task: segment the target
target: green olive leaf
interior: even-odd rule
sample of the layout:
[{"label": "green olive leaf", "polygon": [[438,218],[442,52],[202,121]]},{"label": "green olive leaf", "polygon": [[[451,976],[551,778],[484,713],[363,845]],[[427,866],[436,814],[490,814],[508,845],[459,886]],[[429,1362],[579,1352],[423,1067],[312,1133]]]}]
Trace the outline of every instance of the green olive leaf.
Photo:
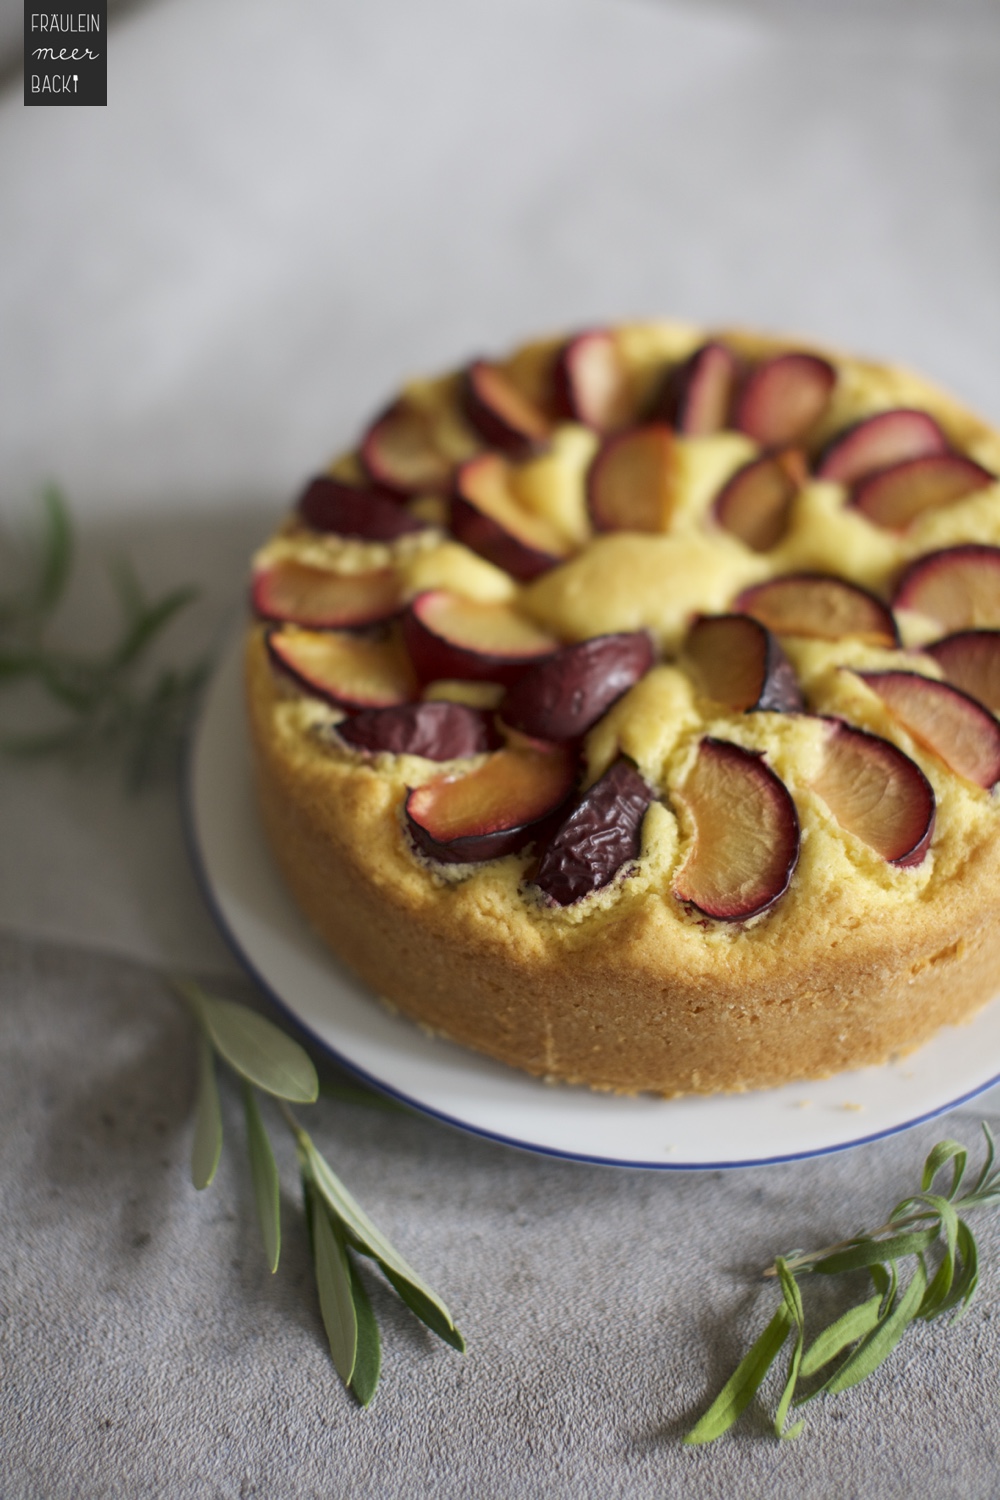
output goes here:
[{"label": "green olive leaf", "polygon": [[191,1163],[191,1174],[194,1187],[199,1190],[206,1188],[213,1180],[221,1154],[223,1138],[221,1112],[215,1074],[214,1056],[210,1043],[199,1027],[198,1040],[198,1079],[195,1126]]},{"label": "green olive leaf", "polygon": [[291,1102],[310,1103],[318,1098],[319,1085],[315,1067],[304,1049],[269,1020],[244,1005],[210,996],[196,983],[182,981],[178,987],[195,1009],[220,1055],[243,1078],[263,1091]]},{"label": "green olive leaf", "polygon": [[802,1378],[809,1378],[838,1356],[847,1348],[867,1335],[877,1324],[883,1299],[882,1293],[877,1293],[867,1301],[849,1309],[815,1337],[803,1356],[799,1372]]},{"label": "green olive leaf", "polygon": [[796,1334],[786,1380],[776,1413],[774,1425],[776,1436],[783,1440],[791,1440],[800,1435],[804,1423],[800,1421],[787,1431],[785,1426],[799,1375],[803,1352],[805,1335],[804,1310],[801,1292],[795,1279],[780,1256],[775,1263],[783,1293],[784,1305]]},{"label": "green olive leaf", "polygon": [[310,1138],[302,1131],[299,1144],[305,1152],[312,1181],[331,1212],[339,1220],[353,1245],[362,1253],[376,1260],[403,1299],[432,1330],[459,1350],[464,1350],[464,1342],[444,1302],[419,1276],[376,1227],[316,1149]]},{"label": "green olive leaf", "polygon": [[935,1315],[941,1315],[956,1309],[954,1321],[958,1321],[974,1297],[979,1277],[978,1249],[974,1236],[964,1220],[959,1219],[956,1243],[956,1269],[950,1292],[941,1302]]},{"label": "green olive leaf", "polygon": [[960,1221],[950,1200],[942,1198],[939,1202],[940,1225],[945,1237],[945,1250],[940,1264],[925,1293],[917,1316],[926,1321],[935,1317],[950,1297],[957,1263],[957,1247]]},{"label": "green olive leaf", "polygon": [[984,1121],[981,1125],[987,1144],[987,1150],[984,1164],[973,1188],[970,1197],[974,1198],[989,1188],[996,1154],[996,1148],[994,1138],[988,1124]]},{"label": "green olive leaf", "polygon": [[321,1313],[334,1365],[345,1386],[350,1386],[355,1367],[358,1345],[358,1323],[346,1250],[343,1241],[335,1232],[326,1208],[311,1179],[306,1176],[303,1189],[310,1202],[310,1219],[315,1273]]},{"label": "green olive leaf", "polygon": [[63,595],[72,567],[73,540],[71,522],[62,494],[56,486],[50,484],[43,493],[42,500],[45,513],[45,529],[34,606],[40,613],[51,613]]},{"label": "green olive leaf", "polygon": [[275,1273],[279,1262],[281,1239],[280,1210],[280,1183],[273,1150],[253,1090],[244,1080],[242,1088],[247,1134],[249,1156],[256,1208],[269,1269]]},{"label": "green olive leaf", "polygon": [[918,1259],[913,1276],[906,1290],[892,1309],[860,1344],[824,1386],[826,1394],[837,1394],[861,1382],[882,1364],[896,1346],[909,1324],[916,1316],[927,1286],[927,1275],[922,1261]]},{"label": "green olive leaf", "polygon": [[926,1193],[931,1186],[937,1174],[948,1161],[954,1161],[952,1184],[948,1194],[949,1198],[954,1198],[964,1174],[968,1153],[966,1148],[959,1142],[948,1139],[937,1143],[926,1159],[922,1176],[921,1191]]},{"label": "green olive leaf", "polygon": [[716,1440],[732,1426],[753,1398],[785,1342],[793,1321],[784,1300],[777,1312],[724,1386],[716,1399],[683,1441],[690,1445],[704,1444]]},{"label": "green olive leaf", "polygon": [[461,1353],[466,1353],[466,1345],[463,1335],[450,1319],[440,1300],[434,1294],[428,1295],[411,1279],[403,1279],[380,1258],[378,1262],[401,1299],[420,1321],[444,1341]]},{"label": "green olive leaf", "polygon": [[362,1406],[367,1407],[374,1396],[379,1380],[381,1365],[381,1343],[378,1328],[370,1302],[357,1268],[347,1255],[357,1328],[357,1350],[350,1388]]},{"label": "green olive leaf", "polygon": [[851,1248],[837,1252],[815,1262],[811,1268],[814,1274],[836,1275],[907,1256],[922,1253],[933,1243],[939,1231],[936,1227],[909,1232],[882,1239],[863,1238]]}]

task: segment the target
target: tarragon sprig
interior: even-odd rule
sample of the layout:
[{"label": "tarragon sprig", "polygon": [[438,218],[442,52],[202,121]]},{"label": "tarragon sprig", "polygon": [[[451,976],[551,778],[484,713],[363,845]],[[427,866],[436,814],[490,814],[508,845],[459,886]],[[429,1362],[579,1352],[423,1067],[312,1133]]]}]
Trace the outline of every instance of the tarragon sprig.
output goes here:
[{"label": "tarragon sprig", "polygon": [[319,1080],[309,1055],[291,1038],[259,1014],[234,1002],[211,997],[196,983],[177,984],[199,1022],[199,1076],[191,1175],[196,1188],[205,1189],[214,1177],[222,1149],[222,1120],[216,1078],[215,1057],[219,1057],[239,1076],[244,1106],[251,1177],[267,1262],[272,1272],[278,1268],[281,1240],[279,1177],[274,1154],[258,1103],[257,1090],[274,1098],[295,1140],[321,1315],[337,1374],[363,1407],[372,1401],[380,1375],[381,1349],[378,1327],[354,1258],[358,1254],[374,1261],[406,1305],[435,1334],[462,1353],[466,1345],[445,1304],[381,1233],[327,1162],[289,1108],[288,1103],[313,1103],[319,1095]]},{"label": "tarragon sprig", "polygon": [[57,723],[28,733],[7,734],[0,739],[0,749],[25,759],[64,755],[78,760],[108,749],[123,754],[130,786],[139,787],[175,753],[207,673],[208,662],[200,660],[180,668],[163,668],[151,674],[147,670],[150,651],[170,622],[197,597],[197,590],[183,585],[157,598],[148,598],[128,563],[121,560],[112,567],[112,579],[123,617],[119,636],[106,650],[84,656],[50,640],[51,622],[71,577],[74,548],[71,520],[60,492],[52,486],[44,492],[42,528],[32,557],[22,560],[18,570],[22,580],[16,593],[0,598],[0,687],[33,681],[60,714]]},{"label": "tarragon sprig", "polygon": [[[706,1444],[725,1434],[749,1404],[792,1334],[793,1345],[774,1421],[777,1438],[797,1438],[804,1426],[802,1419],[787,1427],[789,1411],[822,1394],[834,1395],[862,1382],[886,1360],[914,1320],[930,1321],[951,1312],[960,1317],[974,1298],[979,1276],[977,1243],[963,1215],[970,1210],[1000,1204],[1000,1169],[995,1169],[995,1143],[985,1122],[986,1158],[972,1188],[959,1197],[969,1155],[965,1146],[954,1140],[939,1141],[925,1161],[919,1193],[903,1199],[879,1227],[813,1252],[794,1252],[778,1259],[763,1274],[778,1279],[783,1298],[776,1312],[705,1414],[684,1439],[689,1444]],[[872,1288],[868,1295],[847,1309],[806,1343],[805,1314],[800,1279],[846,1275],[865,1272]],[[947,1187],[934,1191],[935,1181],[950,1163],[951,1175]],[[908,1278],[900,1272],[900,1262],[911,1263]]]}]

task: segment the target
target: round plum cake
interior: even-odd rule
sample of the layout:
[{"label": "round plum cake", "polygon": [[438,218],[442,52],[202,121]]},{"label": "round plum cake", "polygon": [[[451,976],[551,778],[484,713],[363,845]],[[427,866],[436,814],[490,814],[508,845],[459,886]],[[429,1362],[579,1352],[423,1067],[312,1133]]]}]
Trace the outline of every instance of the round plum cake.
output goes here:
[{"label": "round plum cake", "polygon": [[325,941],[383,999],[431,1030],[534,1074],[614,1091],[671,1094],[757,1088],[881,1062],[968,1016],[1000,989],[1000,435],[917,375],[784,339],[653,322],[548,339],[405,388],[346,454],[306,486],[292,513],[255,559],[247,662],[249,709],[260,805],[269,843],[296,901]]}]

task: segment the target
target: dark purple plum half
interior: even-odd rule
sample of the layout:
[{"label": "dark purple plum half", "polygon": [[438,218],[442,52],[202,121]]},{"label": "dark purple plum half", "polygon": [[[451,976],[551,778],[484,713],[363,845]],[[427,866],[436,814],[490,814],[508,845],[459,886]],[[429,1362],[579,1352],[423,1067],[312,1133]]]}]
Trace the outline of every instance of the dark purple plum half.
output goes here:
[{"label": "dark purple plum half", "polygon": [[412,515],[394,498],[376,487],[362,488],[350,486],[323,474],[309,483],[298,501],[298,512],[303,522],[312,530],[375,541],[389,541],[403,535],[423,530],[426,525]]},{"label": "dark purple plum half", "polygon": [[554,905],[566,906],[607,885],[625,864],[638,858],[641,847],[641,827],[646,812],[654,795],[632,762],[621,756],[594,785],[576,799],[571,810],[547,843],[541,855],[533,882]]},{"label": "dark purple plum half", "polygon": [[553,741],[569,741],[585,733],[614,703],[648,671],[653,662],[653,646],[646,632],[605,635],[562,648],[537,665],[529,668],[509,690],[501,708],[501,718],[512,727],[537,738]]},{"label": "dark purple plum half", "polygon": [[337,726],[337,735],[353,748],[372,753],[411,754],[438,761],[474,756],[497,748],[500,742],[490,715],[465,705],[443,701],[430,701],[362,711]]}]

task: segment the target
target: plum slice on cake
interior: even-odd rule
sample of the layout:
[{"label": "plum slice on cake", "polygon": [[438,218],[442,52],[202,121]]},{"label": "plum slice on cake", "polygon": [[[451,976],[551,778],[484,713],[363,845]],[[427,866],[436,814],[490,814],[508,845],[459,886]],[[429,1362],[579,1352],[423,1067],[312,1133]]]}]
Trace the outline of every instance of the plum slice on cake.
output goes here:
[{"label": "plum slice on cake", "polygon": [[334,534],[344,537],[376,541],[389,541],[424,530],[427,524],[415,516],[389,492],[375,485],[365,487],[348,485],[326,474],[313,479],[306,487],[298,502],[298,514],[304,524],[315,531]]},{"label": "plum slice on cake", "polygon": [[403,396],[387,408],[374,422],[362,438],[358,456],[372,481],[401,496],[443,492],[449,486],[454,465],[438,444],[431,416]]},{"label": "plum slice on cake", "polygon": [[936,551],[919,558],[907,567],[899,580],[894,598],[894,607],[909,610],[928,617],[948,632],[980,627],[993,628],[1000,626],[1000,548],[990,545],[970,543]]},{"label": "plum slice on cake", "polygon": [[369,753],[387,752],[396,755],[414,755],[437,761],[444,761],[475,756],[499,748],[499,738],[488,714],[467,705],[444,701],[426,701],[360,710],[337,726],[338,737],[356,750]]},{"label": "plum slice on cake", "polygon": [[788,790],[760,754],[727,741],[706,736],[700,744],[693,766],[677,797],[690,820],[693,832],[691,846],[673,887],[676,898],[710,917],[725,921],[745,921],[768,910],[788,888],[798,859],[800,838],[797,810]]},{"label": "plum slice on cake", "polygon": [[722,431],[727,425],[740,364],[726,343],[712,340],[702,345],[667,376],[656,411],[680,433],[686,436],[707,436]]},{"label": "plum slice on cake", "polygon": [[1000,713],[1000,630],[970,630],[956,632],[924,648],[924,652],[935,660],[944,673],[946,680],[979,701],[994,714]]},{"label": "plum slice on cake", "polygon": [[743,591],[734,602],[736,609],[752,616],[777,635],[788,635],[834,641],[850,637],[878,646],[896,647],[899,642],[897,628],[891,610],[869,591],[832,574],[796,573],[776,577]]},{"label": "plum slice on cake", "polygon": [[815,471],[818,477],[850,486],[871,474],[902,462],[948,451],[948,442],[938,422],[925,409],[893,408],[862,419],[834,437],[821,455]]},{"label": "plum slice on cake", "polygon": [[399,638],[395,635],[379,640],[344,632],[308,630],[282,627],[269,630],[266,639],[267,649],[273,662],[308,693],[343,709],[384,708],[410,701],[416,696],[417,685],[410,662]]},{"label": "plum slice on cake", "polygon": [[654,794],[631,760],[620,756],[596,783],[577,797],[567,816],[544,845],[531,883],[554,905],[567,906],[606,886],[623,868],[640,856],[642,823]]},{"label": "plum slice on cake", "polygon": [[462,385],[462,402],[465,416],[487,445],[514,458],[524,457],[544,446],[551,434],[551,425],[544,412],[525,396],[503,371],[494,364],[484,360],[476,360],[467,368]]},{"label": "plum slice on cake", "polygon": [[424,681],[453,678],[511,683],[530,665],[557,650],[558,640],[534,625],[510,604],[475,601],[445,590],[424,591],[413,600],[403,620],[404,636],[415,668]]},{"label": "plum slice on cake", "polygon": [[363,573],[339,573],[288,557],[265,566],[255,574],[252,587],[252,603],[257,614],[264,620],[279,623],[292,623],[316,629],[331,629],[367,626],[387,620],[402,609],[402,592],[397,572],[390,568]]},{"label": "plum slice on cake", "polygon": [[676,497],[676,463],[673,433],[666,424],[655,422],[612,437],[605,442],[590,468],[587,483],[587,503],[592,524],[597,532],[626,531],[660,533],[668,530]]},{"label": "plum slice on cake", "polygon": [[952,771],[988,791],[1000,782],[1000,723],[982,704],[950,684],[909,671],[890,670],[857,674],[881,700],[895,720],[903,726],[919,744],[933,751]]},{"label": "plum slice on cake", "polygon": [[804,439],[824,415],[837,381],[837,372],[828,360],[808,352],[789,351],[765,360],[752,369],[744,383],[736,405],[734,426],[767,448],[781,448]]},{"label": "plum slice on cake", "polygon": [[576,759],[568,750],[557,748],[508,747],[494,752],[481,767],[461,776],[442,776],[408,792],[404,810],[412,839],[422,852],[445,863],[467,863],[497,858],[520,850],[535,837],[539,825],[556,811],[571,793],[576,774]]},{"label": "plum slice on cake", "polygon": [[714,616],[700,616],[691,627],[682,650],[681,661],[692,677],[699,692],[735,713],[758,711],[790,712],[802,710],[804,703],[794,670],[771,631],[752,616],[738,613]]},{"label": "plum slice on cake", "polygon": [[451,505],[450,522],[453,535],[461,542],[520,581],[528,581],[554,566],[567,555],[569,548],[554,526],[519,503],[512,486],[511,464],[498,453],[485,453],[463,464],[457,472]]},{"label": "plum slice on cake", "polygon": [[889,529],[903,530],[925,513],[955,504],[995,483],[996,476],[967,456],[952,452],[924,454],[878,471],[861,480],[852,490],[851,504],[876,524]]},{"label": "plum slice on cake", "polygon": [[654,662],[654,649],[646,631],[599,636],[561,648],[536,665],[529,667],[508,691],[500,709],[504,723],[532,737],[552,741],[574,740],[588,731],[628,689],[638,682]]},{"label": "plum slice on cake", "polygon": [[921,864],[928,852],[935,824],[936,806],[933,791],[921,769],[897,747],[880,737],[835,719],[826,741],[822,766],[811,785],[841,826],[864,841],[889,863],[903,868]]},{"label": "plum slice on cake", "polygon": [[600,434],[608,434],[628,427],[635,418],[628,370],[614,334],[607,329],[586,330],[568,340],[561,348],[553,373],[554,402],[560,417],[586,425]]},{"label": "plum slice on cake", "polygon": [[806,477],[804,457],[798,449],[789,449],[776,454],[765,454],[748,462],[735,472],[719,492],[714,502],[713,513],[719,525],[757,552],[768,552],[781,541],[786,532],[793,503]]}]

